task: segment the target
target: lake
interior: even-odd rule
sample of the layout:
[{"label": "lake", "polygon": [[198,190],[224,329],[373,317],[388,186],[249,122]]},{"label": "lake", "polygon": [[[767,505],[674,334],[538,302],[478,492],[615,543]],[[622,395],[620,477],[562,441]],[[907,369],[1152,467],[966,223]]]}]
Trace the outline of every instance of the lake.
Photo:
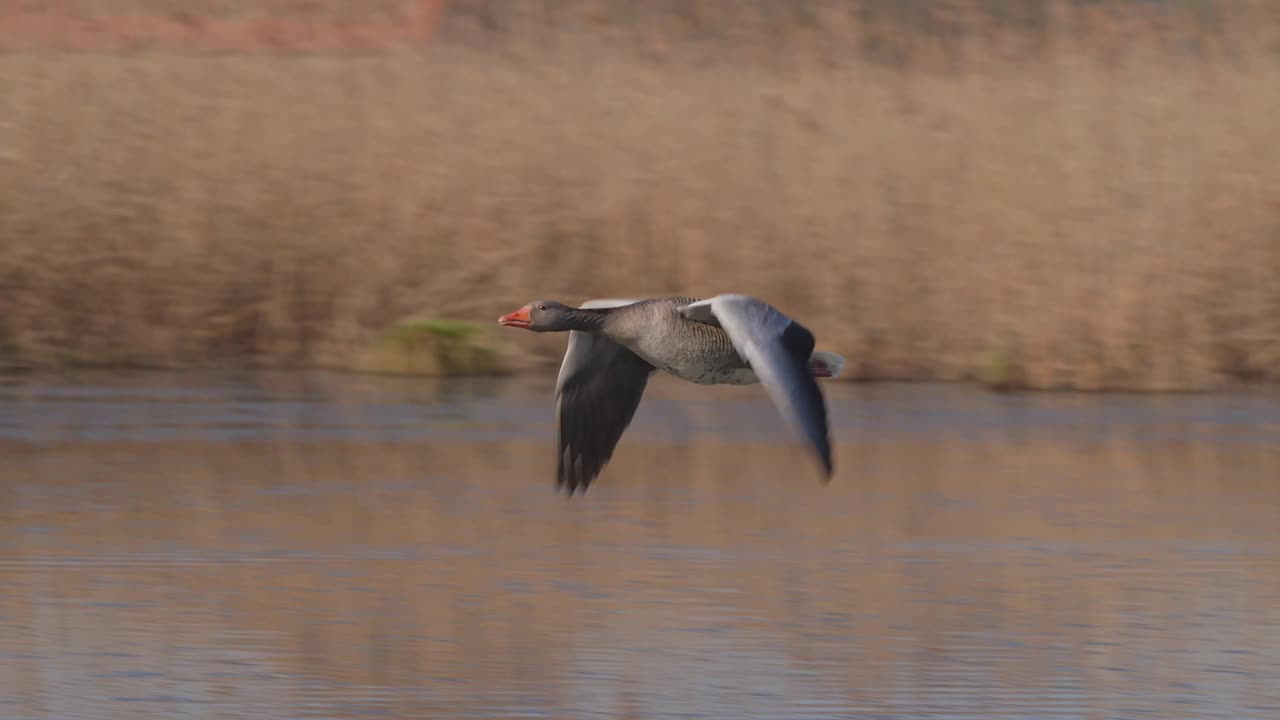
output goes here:
[{"label": "lake", "polygon": [[445,381],[332,374],[91,373],[0,378],[0,719],[611,718],[1263,719],[1280,719],[1280,395],[1270,391],[1175,395],[996,394],[959,386],[827,384],[837,473],[826,486],[759,388],[699,387],[657,378],[609,467],[585,497],[555,493],[551,370],[531,377]]}]

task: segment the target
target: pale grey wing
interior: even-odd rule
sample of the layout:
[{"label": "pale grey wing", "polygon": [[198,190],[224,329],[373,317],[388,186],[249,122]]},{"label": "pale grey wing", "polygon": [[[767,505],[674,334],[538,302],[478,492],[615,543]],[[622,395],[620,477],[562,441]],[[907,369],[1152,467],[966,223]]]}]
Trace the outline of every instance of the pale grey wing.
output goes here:
[{"label": "pale grey wing", "polygon": [[579,307],[586,309],[616,307],[633,304],[643,301],[640,299],[613,298],[596,298],[584,302]]},{"label": "pale grey wing", "polygon": [[[557,487],[565,486],[570,495],[581,489],[584,493],[609,461],[623,433],[630,424],[654,367],[622,345],[589,333],[571,331],[568,347],[557,381],[555,396],[556,410]],[[583,304],[584,308],[626,305],[636,301],[616,300],[594,300]]]},{"label": "pale grey wing", "polygon": [[722,294],[709,299],[689,304],[679,309],[683,316],[691,320],[719,326],[724,330],[740,355],[749,363],[775,405],[789,425],[811,445],[829,479],[833,469],[825,400],[807,365],[814,346],[814,337],[809,330],[765,302],[744,295]]},{"label": "pale grey wing", "polygon": [[712,306],[716,299],[723,296],[717,296],[712,298],[698,301],[683,306],[679,308],[679,312],[687,319],[710,325],[717,327],[721,327],[721,323],[713,311]]}]

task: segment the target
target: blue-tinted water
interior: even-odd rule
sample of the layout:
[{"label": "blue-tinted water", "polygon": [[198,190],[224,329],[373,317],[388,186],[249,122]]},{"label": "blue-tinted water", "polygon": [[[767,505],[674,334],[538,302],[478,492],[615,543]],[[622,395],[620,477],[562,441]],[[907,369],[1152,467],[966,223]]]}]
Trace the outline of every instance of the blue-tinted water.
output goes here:
[{"label": "blue-tinted water", "polygon": [[1018,718],[1280,718],[1280,397],[1260,392],[1170,396],[994,395],[961,387],[826,385],[836,443],[837,477],[824,487],[758,388],[704,388],[657,381],[608,470],[588,496],[565,500],[552,483],[550,377],[445,382],[334,375],[201,376],[145,373],[9,379],[0,392],[0,718]]}]

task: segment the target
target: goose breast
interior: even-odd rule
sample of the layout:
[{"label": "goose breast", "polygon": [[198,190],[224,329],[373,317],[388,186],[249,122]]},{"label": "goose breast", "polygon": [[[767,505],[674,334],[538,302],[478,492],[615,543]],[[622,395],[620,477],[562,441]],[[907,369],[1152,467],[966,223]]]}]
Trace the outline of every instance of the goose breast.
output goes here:
[{"label": "goose breast", "polygon": [[725,331],[721,328],[687,319],[679,309],[699,300],[695,298],[676,297],[651,300],[629,307],[624,321],[619,323],[617,339],[642,358],[657,368],[681,379],[698,384],[726,384],[745,385],[759,382],[749,364],[740,354]]}]

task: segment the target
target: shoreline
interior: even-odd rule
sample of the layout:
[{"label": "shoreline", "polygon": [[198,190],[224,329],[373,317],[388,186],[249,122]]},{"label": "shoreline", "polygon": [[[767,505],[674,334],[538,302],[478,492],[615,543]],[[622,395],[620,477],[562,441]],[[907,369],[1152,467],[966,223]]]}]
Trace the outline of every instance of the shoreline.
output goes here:
[{"label": "shoreline", "polygon": [[[61,378],[81,376],[146,376],[150,375],[234,377],[320,377],[325,376],[378,378],[435,382],[482,380],[514,382],[529,378],[554,381],[559,359],[554,362],[530,363],[517,367],[504,367],[497,371],[449,374],[371,370],[353,366],[317,364],[313,365],[287,365],[257,364],[245,360],[186,365],[136,364],[27,364],[0,360],[0,380],[30,378]],[[1034,396],[1045,395],[1171,397],[1280,391],[1280,381],[1230,381],[1197,387],[1146,387],[1141,385],[1104,387],[1032,386],[997,386],[975,379],[946,379],[923,377],[866,378],[845,376],[823,380],[818,385],[835,384],[881,387],[902,386],[936,386],[952,388],[968,388],[995,394]]]}]

